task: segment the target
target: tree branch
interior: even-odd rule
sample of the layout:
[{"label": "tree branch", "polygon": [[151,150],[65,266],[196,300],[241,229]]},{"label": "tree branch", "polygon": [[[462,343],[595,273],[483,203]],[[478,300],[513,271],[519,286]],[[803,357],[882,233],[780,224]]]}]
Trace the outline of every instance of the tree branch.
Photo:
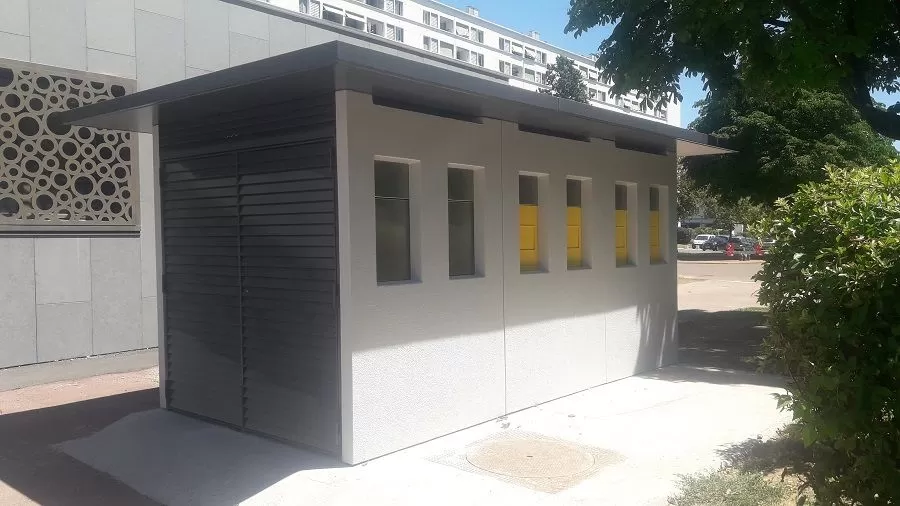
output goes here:
[{"label": "tree branch", "polygon": [[768,19],[763,22],[766,24],[778,27],[783,29],[787,29],[790,25],[790,22],[779,19]]}]

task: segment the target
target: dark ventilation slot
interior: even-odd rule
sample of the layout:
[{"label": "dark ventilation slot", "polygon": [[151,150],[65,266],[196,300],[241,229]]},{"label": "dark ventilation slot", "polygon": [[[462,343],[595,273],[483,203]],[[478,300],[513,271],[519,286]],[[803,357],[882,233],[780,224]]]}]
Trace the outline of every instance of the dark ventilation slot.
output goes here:
[{"label": "dark ventilation slot", "polygon": [[372,95],[372,103],[375,105],[408,111],[433,116],[478,124],[483,124],[483,118],[458,111],[453,111],[433,106],[414,103],[406,101],[377,95]]},{"label": "dark ventilation slot", "polygon": [[524,124],[518,124],[519,131],[535,134],[583,142],[590,142],[590,138],[588,136],[569,132],[565,132],[557,130],[543,128]]},{"label": "dark ventilation slot", "polygon": [[615,148],[620,149],[634,151],[650,154],[662,156],[668,155],[668,150],[666,146],[657,143],[637,141],[629,139],[616,138],[615,143]]}]

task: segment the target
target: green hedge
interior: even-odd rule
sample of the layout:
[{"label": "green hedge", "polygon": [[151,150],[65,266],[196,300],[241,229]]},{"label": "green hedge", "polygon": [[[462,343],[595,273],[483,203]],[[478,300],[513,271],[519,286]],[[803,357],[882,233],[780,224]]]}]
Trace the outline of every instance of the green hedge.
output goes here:
[{"label": "green hedge", "polygon": [[900,499],[900,342],[900,162],[886,167],[843,170],[829,169],[827,181],[803,186],[787,201],[778,202],[772,216],[760,225],[776,242],[757,278],[761,283],[759,301],[770,308],[771,334],[765,345],[767,361],[789,375],[789,394],[780,399],[781,407],[792,409],[805,443],[817,449],[810,483],[820,504],[897,504]]}]

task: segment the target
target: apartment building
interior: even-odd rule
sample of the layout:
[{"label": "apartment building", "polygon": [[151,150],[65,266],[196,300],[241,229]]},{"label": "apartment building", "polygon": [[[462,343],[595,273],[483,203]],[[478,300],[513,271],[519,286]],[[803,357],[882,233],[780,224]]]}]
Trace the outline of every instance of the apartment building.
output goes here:
[{"label": "apartment building", "polygon": [[555,62],[557,56],[561,55],[573,60],[581,71],[587,84],[591,105],[673,125],[680,126],[680,104],[670,103],[660,111],[642,106],[640,97],[633,94],[614,98],[609,90],[612,82],[602,79],[593,58],[568,51],[541,40],[538,32],[534,31],[524,34],[481,18],[479,10],[474,6],[462,11],[438,2],[428,0],[269,0],[268,3],[381,37],[452,59],[506,74],[510,85],[535,91],[548,88],[546,81],[547,66]]}]

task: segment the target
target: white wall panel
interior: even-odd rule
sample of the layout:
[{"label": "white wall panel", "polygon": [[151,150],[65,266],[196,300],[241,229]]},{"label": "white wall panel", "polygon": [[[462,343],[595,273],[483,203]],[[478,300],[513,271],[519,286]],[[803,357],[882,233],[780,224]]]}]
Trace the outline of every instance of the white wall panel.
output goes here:
[{"label": "white wall panel", "polygon": [[233,32],[229,34],[230,40],[230,65],[235,66],[266,58],[269,56],[269,41],[256,38]]},{"label": "white wall panel", "polygon": [[87,47],[110,52],[134,56],[135,50],[134,32],[135,28],[134,17],[134,0],[86,0],[86,27]]},{"label": "white wall panel", "polygon": [[185,7],[185,50],[186,66],[211,71],[220,70],[229,67],[229,5],[219,0],[186,0]]},{"label": "white wall panel", "polygon": [[30,38],[26,36],[18,35],[2,32],[0,32],[0,58],[13,59],[13,60],[30,61]]},{"label": "white wall panel", "polygon": [[178,19],[184,19],[184,4],[185,0],[135,0],[135,5],[136,9],[154,13]]},{"label": "white wall panel", "polygon": [[137,58],[137,72],[138,88],[142,90],[185,79],[185,46],[184,21],[163,15],[138,10],[135,14]]},{"label": "white wall panel", "polygon": [[87,64],[86,51],[85,0],[30,0],[30,32],[31,62],[85,71]]},{"label": "white wall panel", "polygon": [[5,32],[11,34],[23,35],[25,36],[29,35],[29,0],[3,0],[0,4],[0,32]]},{"label": "white wall panel", "polygon": [[136,60],[134,56],[130,56],[93,49],[88,48],[87,53],[88,71],[132,79],[136,79]]}]

